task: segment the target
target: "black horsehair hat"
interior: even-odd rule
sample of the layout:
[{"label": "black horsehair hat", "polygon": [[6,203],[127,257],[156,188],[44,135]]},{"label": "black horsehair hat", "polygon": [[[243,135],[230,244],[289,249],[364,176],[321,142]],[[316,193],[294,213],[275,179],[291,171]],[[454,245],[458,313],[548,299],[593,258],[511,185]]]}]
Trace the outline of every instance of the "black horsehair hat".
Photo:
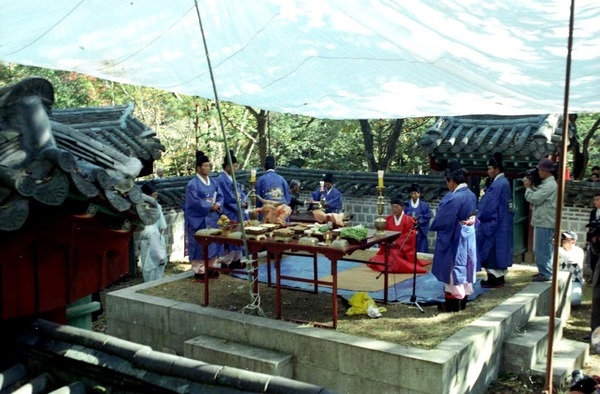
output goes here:
[{"label": "black horsehair hat", "polygon": [[503,161],[503,157],[501,153],[499,152],[495,152],[488,162],[488,166],[494,167],[495,168],[499,168],[502,172],[504,168]]},{"label": "black horsehair hat", "polygon": [[[235,155],[234,154],[233,150],[229,149],[229,154],[231,158],[231,162],[232,164],[236,164],[237,163],[237,159]],[[225,155],[224,158],[222,167],[225,168],[229,163],[227,155]]]},{"label": "black horsehair hat", "polygon": [[448,161],[446,170],[444,172],[444,177],[450,179],[454,179],[459,176],[463,176],[467,173],[465,169],[461,167],[460,163],[456,160],[452,159]]},{"label": "black horsehair hat", "polygon": [[420,188],[418,184],[416,183],[412,183],[410,187],[410,192],[416,192],[420,193]]},{"label": "black horsehair hat", "polygon": [[321,179],[325,182],[332,183],[334,183],[334,178],[332,173],[326,173],[328,174],[324,174],[323,179]]},{"label": "black horsehair hat", "polygon": [[403,196],[399,194],[394,197],[391,198],[390,203],[392,205],[403,205]]},{"label": "black horsehair hat", "polygon": [[203,151],[197,150],[196,153],[196,166],[202,166],[203,163],[210,162],[210,159],[205,155]]},{"label": "black horsehair hat", "polygon": [[274,169],[275,167],[275,157],[271,155],[267,155],[265,159],[264,168],[268,170],[269,169]]}]

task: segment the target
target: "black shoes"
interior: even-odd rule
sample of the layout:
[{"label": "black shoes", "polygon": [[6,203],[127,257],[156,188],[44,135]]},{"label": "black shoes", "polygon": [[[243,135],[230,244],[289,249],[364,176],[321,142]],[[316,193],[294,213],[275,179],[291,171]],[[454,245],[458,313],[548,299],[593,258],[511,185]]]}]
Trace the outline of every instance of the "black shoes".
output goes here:
[{"label": "black shoes", "polygon": [[481,283],[481,287],[484,288],[500,288],[504,286],[505,282],[504,276],[496,277],[495,275],[488,273],[488,275],[487,280],[482,280]]},{"label": "black shoes", "polygon": [[[197,282],[204,282],[205,278],[205,274],[201,273],[198,273],[194,274],[194,280]],[[215,270],[208,270],[208,278],[211,279],[215,279],[219,277],[219,272]]]},{"label": "black shoes", "polygon": [[245,264],[243,264],[242,265],[241,260],[234,260],[236,261],[232,261],[229,265],[229,268],[232,269],[241,269],[245,268]]},{"label": "black shoes", "polygon": [[441,304],[437,305],[438,312],[442,313],[451,312],[459,312],[466,309],[468,298],[466,295],[463,299],[458,299],[453,297],[449,297],[451,293],[445,293],[445,301]]},{"label": "black shoes", "polygon": [[[465,308],[461,308],[461,306],[462,300],[457,299],[453,298],[452,299],[448,298],[445,298],[445,300],[442,304],[438,304],[437,309],[438,307],[438,312],[442,313],[453,312],[461,312],[459,311]],[[466,298],[464,304],[466,308]]]},{"label": "black shoes", "polygon": [[236,260],[234,261],[233,261],[229,264],[221,263],[221,269],[230,269],[228,270],[242,269],[246,268],[246,265],[242,263],[241,264],[241,260]]}]

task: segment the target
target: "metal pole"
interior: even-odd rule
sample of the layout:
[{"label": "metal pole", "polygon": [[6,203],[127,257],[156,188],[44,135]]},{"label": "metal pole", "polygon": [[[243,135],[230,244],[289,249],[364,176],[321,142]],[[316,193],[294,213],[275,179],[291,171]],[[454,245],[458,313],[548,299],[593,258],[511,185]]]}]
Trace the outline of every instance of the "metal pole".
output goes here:
[{"label": "metal pole", "polygon": [[567,150],[569,138],[569,122],[568,105],[570,85],[571,59],[573,36],[574,14],[574,4],[575,0],[571,0],[570,13],[568,43],[568,49],[566,63],[565,85],[562,124],[562,143],[560,153],[560,161],[558,171],[557,209],[556,216],[554,233],[553,272],[551,286],[551,296],[550,313],[548,327],[548,344],[545,383],[545,393],[552,393],[554,333],[558,286],[557,274],[558,270],[558,249],[560,241],[564,195],[565,181],[565,173],[567,157]]}]

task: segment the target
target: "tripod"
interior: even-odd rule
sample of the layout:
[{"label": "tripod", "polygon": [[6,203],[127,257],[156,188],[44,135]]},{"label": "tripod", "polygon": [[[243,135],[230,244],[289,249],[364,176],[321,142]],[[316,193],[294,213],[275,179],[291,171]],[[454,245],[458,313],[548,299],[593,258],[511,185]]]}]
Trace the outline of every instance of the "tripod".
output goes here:
[{"label": "tripod", "polygon": [[[416,306],[423,314],[424,311],[417,301],[416,290],[416,286],[417,266],[418,262],[417,255],[417,243],[415,242],[414,258],[413,265],[413,279],[412,294],[410,298],[410,304]],[[417,239],[419,226],[418,219],[413,217],[415,220],[413,227],[410,231],[415,231],[415,240]]]},{"label": "tripod", "polygon": [[[409,304],[416,306],[423,314],[424,311],[417,301],[416,290],[416,281],[418,260],[417,257],[417,246],[416,241],[415,243],[415,247],[413,265],[413,284],[412,293]],[[409,239],[412,231],[416,232],[415,233],[415,241],[417,237],[419,228],[418,219],[413,216],[415,222],[412,227],[407,234],[402,243],[396,252],[395,257],[397,257],[404,246]],[[385,273],[382,271],[375,277],[378,279]]]}]

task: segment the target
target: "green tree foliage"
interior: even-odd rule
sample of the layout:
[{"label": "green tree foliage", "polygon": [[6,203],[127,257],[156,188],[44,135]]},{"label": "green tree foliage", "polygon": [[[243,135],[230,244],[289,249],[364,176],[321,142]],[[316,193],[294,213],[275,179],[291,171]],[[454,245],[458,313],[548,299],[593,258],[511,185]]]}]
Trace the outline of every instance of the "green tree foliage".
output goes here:
[{"label": "green tree foliage", "polygon": [[202,150],[210,156],[218,171],[225,155],[225,140],[228,148],[234,151],[242,168],[260,167],[268,153],[277,156],[278,165],[339,170],[372,171],[382,168],[388,171],[419,172],[426,168],[427,159],[424,154],[416,154],[418,140],[430,123],[432,119],[378,120],[364,121],[369,128],[362,131],[360,122],[355,120],[325,120],[296,115],[274,113],[224,102],[220,103],[225,131],[221,127],[215,103],[208,99],[179,95],[160,90],[117,83],[75,73],[9,64],[2,64],[0,68],[0,82],[3,86],[12,84],[29,76],[36,75],[47,79],[54,85],[57,108],[134,104],[135,116],[155,131],[165,146],[166,151],[158,164],[165,169],[168,175],[185,175],[193,173],[195,150]]},{"label": "green tree foliage", "polygon": [[577,125],[578,135],[581,146],[582,160],[583,162],[581,166],[584,170],[578,174],[574,174],[577,179],[588,179],[591,175],[591,168],[596,165],[600,165],[600,139],[597,132],[600,127],[600,118],[597,113],[592,114],[582,114],[577,116]]}]

